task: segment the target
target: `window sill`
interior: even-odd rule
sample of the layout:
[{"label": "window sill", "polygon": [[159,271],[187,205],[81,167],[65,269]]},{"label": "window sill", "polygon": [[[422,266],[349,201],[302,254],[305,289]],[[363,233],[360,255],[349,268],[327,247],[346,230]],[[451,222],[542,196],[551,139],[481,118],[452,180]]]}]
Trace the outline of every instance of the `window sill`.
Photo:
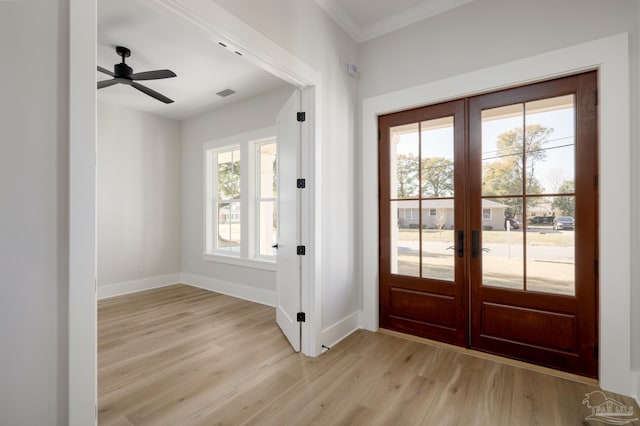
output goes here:
[{"label": "window sill", "polygon": [[204,253],[204,261],[228,264],[232,265],[265,270],[272,271],[276,271],[276,261],[270,261],[251,259],[244,259],[220,254]]}]

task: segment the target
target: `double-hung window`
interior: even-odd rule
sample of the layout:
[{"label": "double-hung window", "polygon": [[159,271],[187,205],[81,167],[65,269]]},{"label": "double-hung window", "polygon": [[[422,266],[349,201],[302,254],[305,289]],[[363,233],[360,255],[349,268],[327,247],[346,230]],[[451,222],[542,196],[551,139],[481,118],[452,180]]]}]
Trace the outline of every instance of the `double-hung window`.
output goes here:
[{"label": "double-hung window", "polygon": [[256,252],[257,257],[262,258],[272,258],[276,255],[273,246],[276,242],[277,214],[277,149],[275,140],[271,140],[259,143],[255,143],[256,163],[256,203],[255,207],[256,217],[256,241],[257,245]]},{"label": "double-hung window", "polygon": [[238,146],[222,150],[213,153],[213,179],[212,204],[215,223],[215,241],[212,241],[211,249],[215,251],[230,254],[240,254],[242,238],[241,213],[241,152]]},{"label": "double-hung window", "polygon": [[211,143],[205,145],[205,259],[215,261],[268,269],[273,269],[275,261],[275,251],[273,246],[276,242],[277,228],[277,145],[274,137],[255,139],[248,135],[233,138],[235,144]]}]

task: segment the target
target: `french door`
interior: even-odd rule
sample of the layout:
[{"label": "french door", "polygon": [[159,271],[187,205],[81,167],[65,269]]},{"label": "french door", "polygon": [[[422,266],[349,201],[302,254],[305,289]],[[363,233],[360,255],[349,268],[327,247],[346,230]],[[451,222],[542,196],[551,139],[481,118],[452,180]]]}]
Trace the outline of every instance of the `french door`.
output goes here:
[{"label": "french door", "polygon": [[380,235],[380,324],[384,327],[593,377],[597,377],[597,262],[598,258],[597,133],[597,72],[592,72],[391,114],[379,117]]}]

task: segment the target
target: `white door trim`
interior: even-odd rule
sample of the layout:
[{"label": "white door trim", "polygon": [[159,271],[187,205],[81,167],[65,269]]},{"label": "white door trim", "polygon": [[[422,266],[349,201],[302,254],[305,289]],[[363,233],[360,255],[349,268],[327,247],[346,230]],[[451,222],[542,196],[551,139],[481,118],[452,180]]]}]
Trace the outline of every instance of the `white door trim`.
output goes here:
[{"label": "white door trim", "polygon": [[599,330],[600,360],[600,384],[603,389],[627,395],[632,394],[631,373],[631,274],[631,241],[629,232],[631,221],[631,205],[630,160],[631,156],[630,113],[629,35],[625,33],[588,42],[578,45],[460,75],[364,100],[363,105],[361,156],[362,160],[362,255],[363,305],[362,326],[369,330],[378,330],[378,227],[377,206],[378,196],[377,117],[383,114],[453,99],[592,69],[599,69],[599,115],[600,173],[600,318]]},{"label": "white door trim", "polygon": [[[70,132],[69,257],[69,425],[85,426],[96,423],[97,385],[97,335],[95,278],[96,274],[96,106],[95,72],[96,66],[97,0],[70,0],[69,8],[71,85],[69,95]],[[314,113],[308,113],[309,126],[307,146],[307,169],[308,191],[304,199],[303,214],[308,220],[303,224],[303,234],[309,239],[308,246],[314,248],[303,262],[303,289],[302,306],[307,314],[307,321],[303,327],[302,352],[314,356],[320,354],[316,347],[320,311],[318,310],[321,278],[315,265],[321,252],[320,243],[316,236],[320,234],[320,222],[314,214],[319,196],[319,178],[315,173],[320,170],[319,144],[320,136],[319,127],[314,124],[321,119],[318,115],[321,110],[321,74],[317,71],[215,3],[209,0],[143,0],[151,6],[161,7],[181,17],[205,32],[214,44],[222,40],[229,46],[241,51],[245,57],[253,63],[303,90],[303,103]]]},{"label": "white door trim", "polygon": [[69,231],[68,358],[68,396],[69,424],[73,426],[91,425],[97,422],[97,361],[96,250],[96,58],[96,1],[70,0],[69,49],[70,60],[69,67],[69,123]]}]

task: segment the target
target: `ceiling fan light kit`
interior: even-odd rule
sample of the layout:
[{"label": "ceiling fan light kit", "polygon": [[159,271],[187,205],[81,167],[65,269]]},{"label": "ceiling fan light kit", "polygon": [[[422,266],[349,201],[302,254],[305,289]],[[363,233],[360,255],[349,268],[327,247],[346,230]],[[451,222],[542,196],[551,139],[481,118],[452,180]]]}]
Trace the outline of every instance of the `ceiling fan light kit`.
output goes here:
[{"label": "ceiling fan light kit", "polygon": [[175,73],[167,69],[150,71],[137,73],[133,73],[133,69],[125,63],[125,58],[130,57],[131,52],[128,48],[121,46],[116,46],[116,52],[122,59],[121,63],[114,64],[114,71],[112,72],[98,65],[97,70],[114,78],[97,82],[97,89],[109,87],[118,83],[128,85],[158,100],[167,104],[175,102],[173,100],[163,95],[158,92],[136,82],[142,80],[152,80],[176,77]]}]

